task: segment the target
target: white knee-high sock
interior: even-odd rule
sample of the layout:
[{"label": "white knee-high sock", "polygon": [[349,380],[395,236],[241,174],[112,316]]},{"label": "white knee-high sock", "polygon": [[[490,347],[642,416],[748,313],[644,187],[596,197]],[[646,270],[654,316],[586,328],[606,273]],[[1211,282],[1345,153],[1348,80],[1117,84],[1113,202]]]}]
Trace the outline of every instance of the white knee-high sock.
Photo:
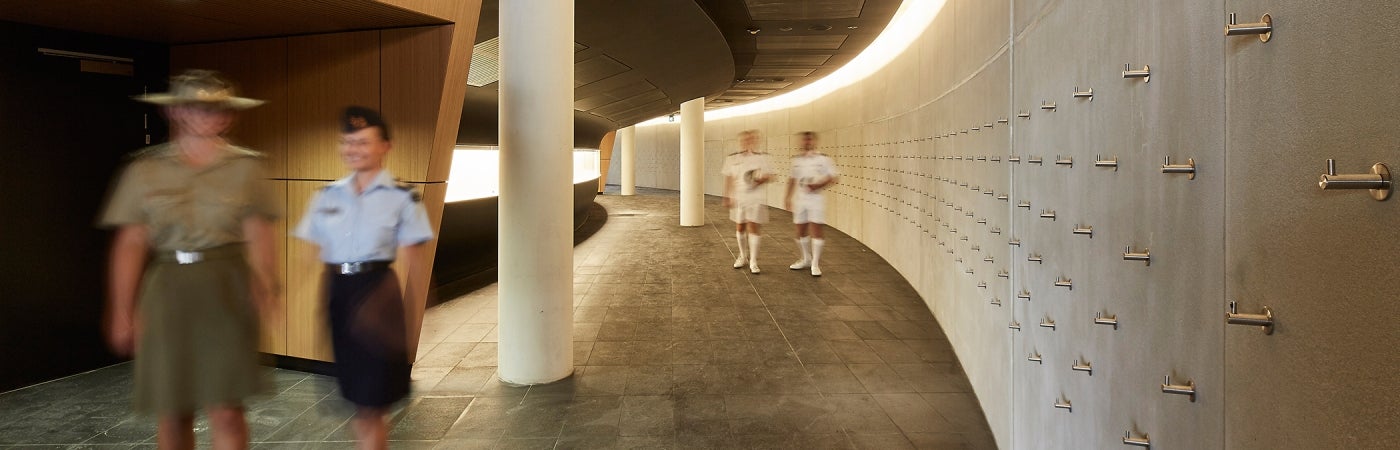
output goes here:
[{"label": "white knee-high sock", "polygon": [[747,254],[746,248],[748,239],[746,240],[747,234],[741,231],[736,231],[736,240],[738,244],[739,252],[739,259],[745,259]]},{"label": "white knee-high sock", "polygon": [[811,248],[812,239],[806,235],[797,239],[798,244],[801,251],[801,261],[806,262],[810,262],[812,259],[812,253]]},{"label": "white knee-high sock", "polygon": [[749,248],[749,260],[751,265],[756,265],[758,252],[761,241],[761,236],[756,234],[748,234]]},{"label": "white knee-high sock", "polygon": [[824,245],[824,239],[819,239],[813,238],[811,241],[811,257],[812,255],[811,264],[814,267],[818,267],[818,265],[822,249]]}]

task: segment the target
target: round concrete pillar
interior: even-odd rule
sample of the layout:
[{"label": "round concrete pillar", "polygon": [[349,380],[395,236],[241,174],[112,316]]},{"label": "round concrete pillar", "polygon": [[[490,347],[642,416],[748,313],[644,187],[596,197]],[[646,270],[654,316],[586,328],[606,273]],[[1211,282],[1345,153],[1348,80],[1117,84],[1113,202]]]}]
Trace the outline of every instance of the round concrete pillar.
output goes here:
[{"label": "round concrete pillar", "polygon": [[704,97],[684,102],[681,106],[680,173],[680,203],[681,209],[680,226],[702,226],[704,222]]},{"label": "round concrete pillar", "polygon": [[620,159],[620,187],[621,195],[628,196],[635,194],[635,126],[629,126],[619,131],[620,144],[621,148]]},{"label": "round concrete pillar", "polygon": [[499,133],[500,139],[498,372],[502,382],[521,385],[540,384],[564,379],[572,373],[573,252],[572,201],[574,2],[570,0],[512,0],[499,3],[500,71]]}]

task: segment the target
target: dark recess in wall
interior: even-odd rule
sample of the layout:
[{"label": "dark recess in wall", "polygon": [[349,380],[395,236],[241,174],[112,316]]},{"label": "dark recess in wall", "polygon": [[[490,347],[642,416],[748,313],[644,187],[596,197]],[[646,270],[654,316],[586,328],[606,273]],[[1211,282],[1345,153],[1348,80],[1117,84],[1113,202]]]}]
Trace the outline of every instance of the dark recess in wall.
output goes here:
[{"label": "dark recess in wall", "polygon": [[[164,45],[32,26],[0,21],[0,108],[0,191],[0,250],[0,392],[100,367],[120,360],[108,352],[101,337],[100,320],[103,308],[106,259],[110,233],[95,227],[97,212],[125,155],[144,146],[143,114],[150,114],[153,143],[165,140],[164,124],[154,108],[129,100],[146,86],[152,91],[164,91],[168,76],[168,47]],[[41,55],[38,47],[135,59],[134,77],[82,72],[77,59]]]},{"label": "dark recess in wall", "polygon": [[[429,299],[429,306],[445,302],[497,281],[499,201],[497,196],[446,203],[437,243],[438,247],[434,263]],[[575,245],[593,234],[606,220],[606,212],[600,215],[590,213],[599,208],[595,202],[597,178],[574,184],[573,202]]]},{"label": "dark recess in wall", "polygon": [[[469,86],[467,89],[456,144],[463,145],[499,146],[498,90]],[[574,110],[574,148],[597,149],[604,135],[616,129],[616,125],[612,121],[586,112]]]}]

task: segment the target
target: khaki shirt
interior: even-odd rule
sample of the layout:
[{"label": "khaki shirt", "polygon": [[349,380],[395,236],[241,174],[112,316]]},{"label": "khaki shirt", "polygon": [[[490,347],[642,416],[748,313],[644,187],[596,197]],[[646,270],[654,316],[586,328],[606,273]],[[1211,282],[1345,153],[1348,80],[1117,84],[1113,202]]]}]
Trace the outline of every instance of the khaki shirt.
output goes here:
[{"label": "khaki shirt", "polygon": [[228,146],[222,159],[204,168],[194,168],[183,163],[176,148],[168,143],[149,147],[138,152],[118,180],[100,220],[101,226],[147,225],[152,249],[159,251],[195,251],[243,241],[242,220],[256,214],[274,220],[283,215],[283,206],[274,196],[272,182],[267,179],[259,153],[236,146]]}]

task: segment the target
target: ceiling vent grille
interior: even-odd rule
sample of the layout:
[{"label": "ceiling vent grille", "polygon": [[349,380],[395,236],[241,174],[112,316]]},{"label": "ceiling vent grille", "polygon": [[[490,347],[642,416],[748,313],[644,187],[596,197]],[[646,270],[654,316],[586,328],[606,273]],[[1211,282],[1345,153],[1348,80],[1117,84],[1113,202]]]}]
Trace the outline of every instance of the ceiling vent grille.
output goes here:
[{"label": "ceiling vent grille", "polygon": [[499,36],[475,45],[472,54],[468,78],[468,85],[479,87],[494,83],[499,80]]}]

